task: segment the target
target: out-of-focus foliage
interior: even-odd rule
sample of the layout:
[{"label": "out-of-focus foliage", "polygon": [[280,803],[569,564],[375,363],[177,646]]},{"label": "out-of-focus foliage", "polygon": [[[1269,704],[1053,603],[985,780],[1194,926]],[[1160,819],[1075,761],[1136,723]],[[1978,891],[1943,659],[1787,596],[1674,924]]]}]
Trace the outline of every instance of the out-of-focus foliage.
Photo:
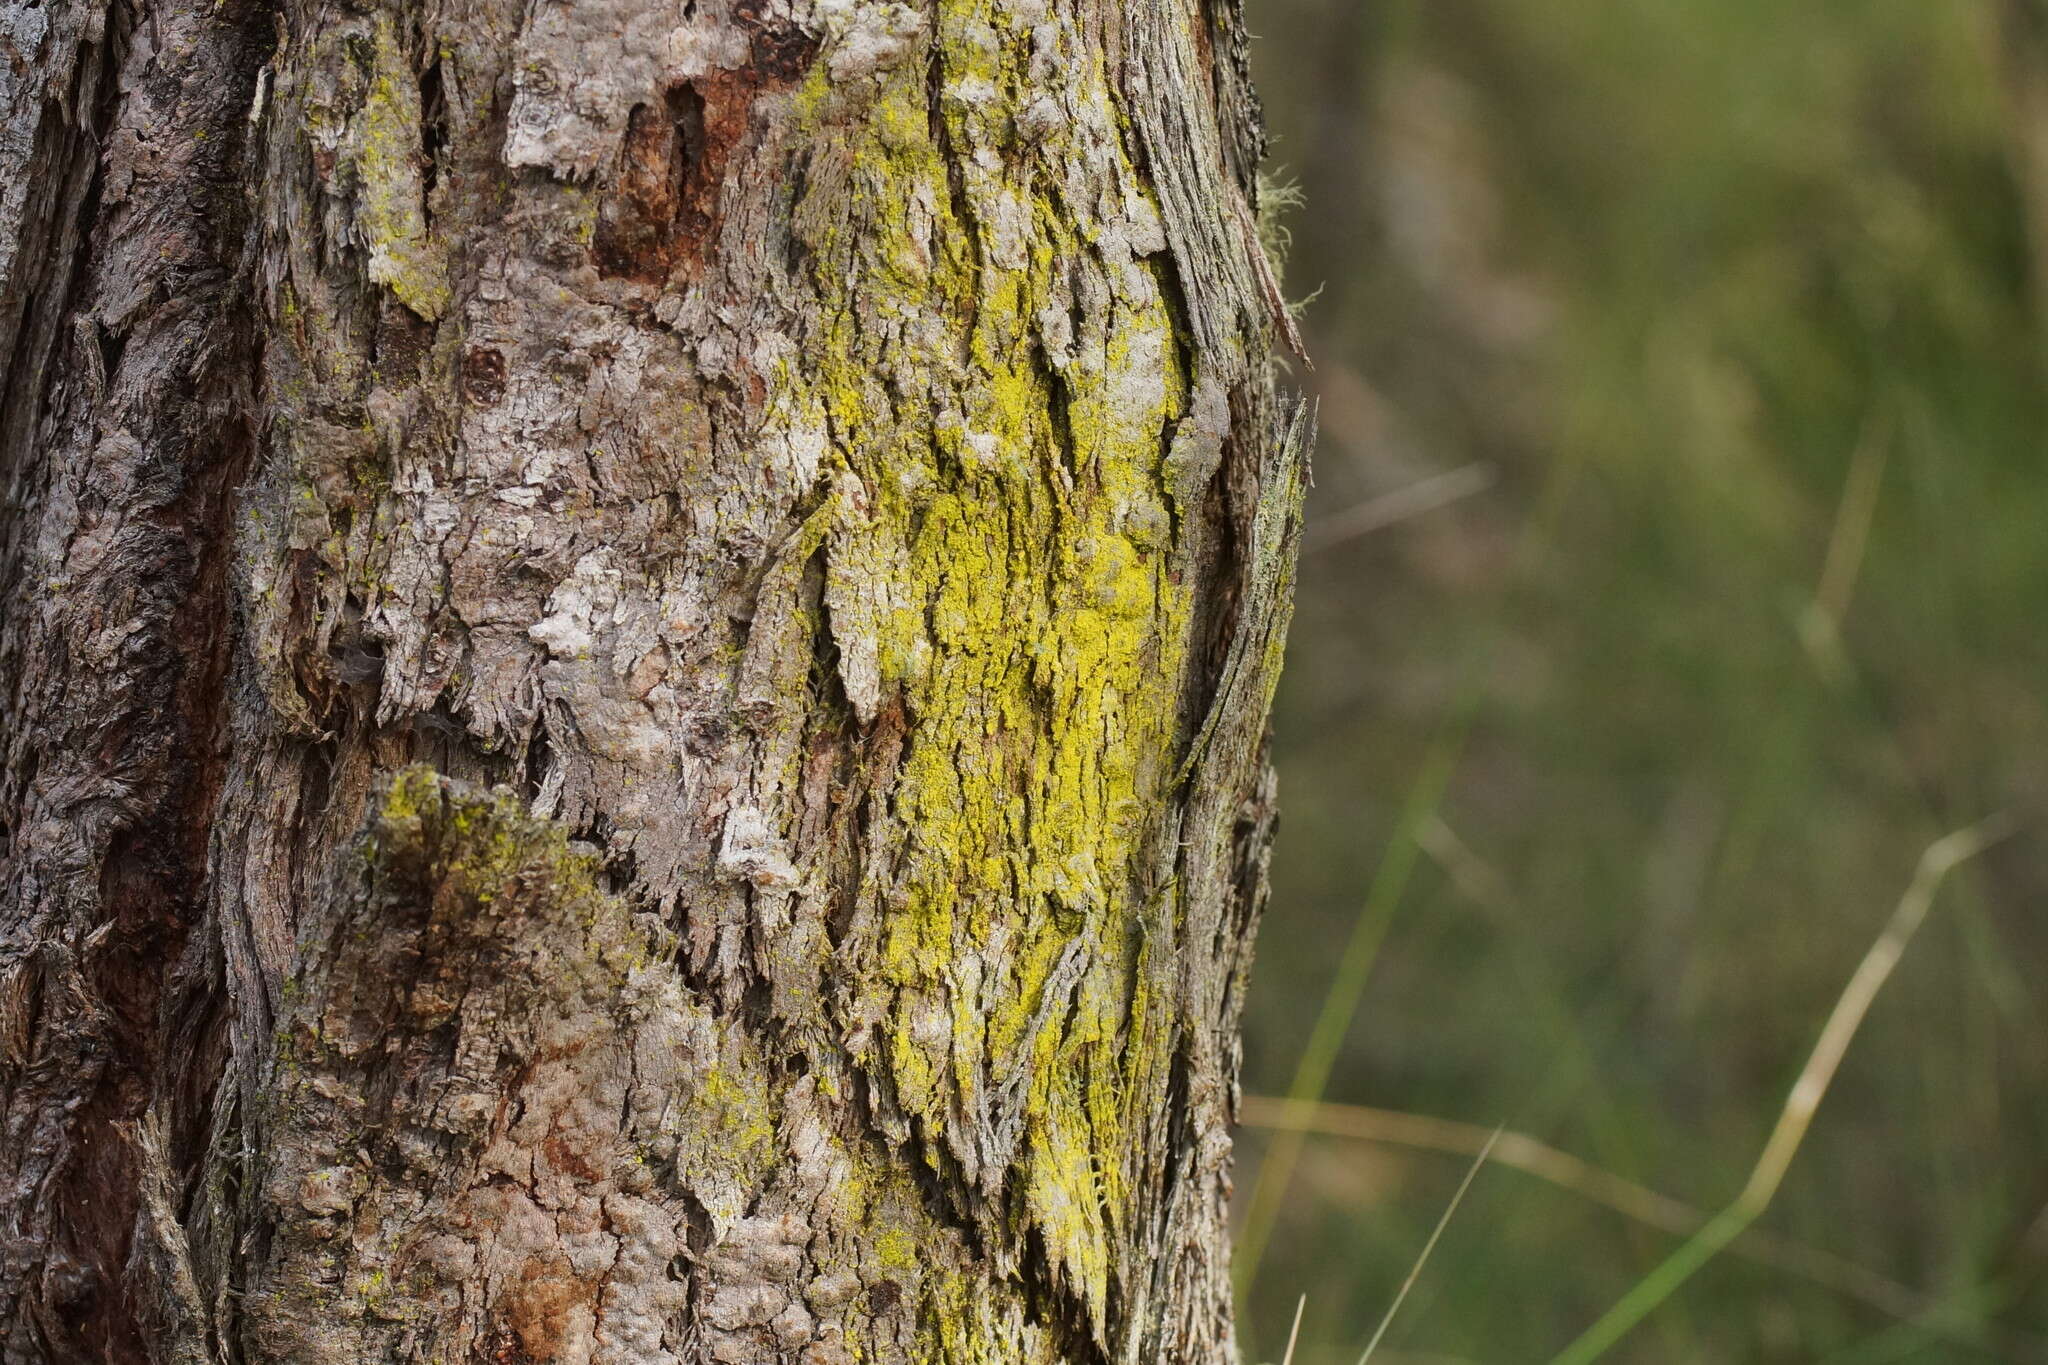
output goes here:
[{"label": "out-of-focus foliage", "polygon": [[[2021,833],[1957,877],[1869,1018],[1765,1225],[1920,1291],[1943,1308],[1938,1335],[1788,1273],[1723,1256],[1609,1357],[1644,1362],[2048,1360],[2048,313],[2048,19],[2018,0],[1252,0],[1276,159],[1306,190],[1287,271],[1317,357],[1324,430],[1299,614],[1277,723],[1286,815],[1251,1003],[1246,1088],[1282,1092],[1400,807],[1469,659],[1484,693],[1426,858],[1401,902],[1328,1097],[1521,1129],[1671,1196],[1714,1208],[1738,1190],[1825,1015],[1933,837],[1999,809],[2020,817]],[[1377,1360],[1544,1361],[1671,1248],[1672,1240],[1508,1169],[1479,1179]],[[1462,1171],[1455,1158],[1312,1137],[1246,1306],[1253,1359],[1278,1359],[1297,1294],[1309,1295],[1300,1365],[1353,1361]],[[1384,529],[1332,540],[1346,510],[1394,488],[1476,463],[1497,476],[1488,491]],[[1247,1132],[1241,1185],[1251,1187],[1265,1138]]]}]

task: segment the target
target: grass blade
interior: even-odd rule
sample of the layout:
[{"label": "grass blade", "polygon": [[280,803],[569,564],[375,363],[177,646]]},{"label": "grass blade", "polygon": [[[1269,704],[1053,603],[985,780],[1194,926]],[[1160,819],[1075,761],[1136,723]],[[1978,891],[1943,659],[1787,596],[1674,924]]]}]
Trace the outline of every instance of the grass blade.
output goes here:
[{"label": "grass blade", "polygon": [[2003,820],[1994,820],[1943,836],[1924,851],[1913,879],[1885,927],[1865,955],[1833,1009],[1819,1039],[1792,1088],[1767,1143],[1741,1193],[1552,1360],[1551,1365],[1590,1365],[1667,1299],[1700,1268],[1737,1237],[1768,1208],[1847,1049],[1873,1001],[1926,916],[1943,881],[1956,866],[1983,851],[2009,832]]},{"label": "grass blade", "polygon": [[1413,1286],[1480,1169],[1487,1161],[1501,1135],[1498,1127],[1468,1168],[1463,1179],[1443,1213],[1359,1359],[1358,1365],[1367,1365]]}]

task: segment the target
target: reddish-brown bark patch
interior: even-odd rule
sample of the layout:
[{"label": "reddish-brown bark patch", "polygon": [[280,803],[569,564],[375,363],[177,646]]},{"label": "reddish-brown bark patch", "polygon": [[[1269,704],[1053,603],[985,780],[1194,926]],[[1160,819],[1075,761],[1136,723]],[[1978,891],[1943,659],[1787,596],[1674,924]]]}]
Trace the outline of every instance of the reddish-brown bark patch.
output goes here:
[{"label": "reddish-brown bark patch", "polygon": [[734,7],[734,19],[749,31],[749,64],[667,88],[660,102],[636,105],[631,111],[611,194],[601,207],[591,252],[601,275],[652,284],[664,283],[676,267],[698,260],[719,225],[718,201],[729,162],[748,132],[755,103],[762,94],[787,88],[799,80],[816,54],[817,41],[798,26],[763,22],[758,0],[743,0]]},{"label": "reddish-brown bark patch", "polygon": [[519,1282],[507,1293],[502,1319],[511,1336],[497,1355],[507,1365],[525,1362],[548,1362],[561,1358],[570,1345],[579,1319],[589,1320],[595,1315],[596,1287],[570,1274],[564,1261],[551,1257],[531,1259],[522,1270]]}]

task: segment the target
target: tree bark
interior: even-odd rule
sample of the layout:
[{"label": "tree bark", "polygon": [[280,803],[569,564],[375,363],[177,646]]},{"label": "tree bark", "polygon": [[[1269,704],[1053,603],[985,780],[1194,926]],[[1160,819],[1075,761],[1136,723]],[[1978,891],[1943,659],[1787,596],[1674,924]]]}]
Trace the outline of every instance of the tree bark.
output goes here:
[{"label": "tree bark", "polygon": [[1233,1359],[1225,1228],[1239,1005],[1275,814],[1263,740],[1289,604],[1309,421],[1274,389],[1269,348],[1291,332],[1255,229],[1259,134],[1235,5],[1224,0],[667,0],[228,0],[0,1],[0,348],[0,594],[0,1361],[1221,1362]]}]

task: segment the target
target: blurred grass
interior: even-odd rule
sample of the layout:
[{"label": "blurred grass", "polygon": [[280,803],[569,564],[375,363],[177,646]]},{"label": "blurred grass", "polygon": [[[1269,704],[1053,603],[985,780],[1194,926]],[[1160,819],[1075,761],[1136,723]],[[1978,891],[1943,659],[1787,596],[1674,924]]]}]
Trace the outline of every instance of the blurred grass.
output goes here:
[{"label": "blurred grass", "polygon": [[[1250,1006],[1246,1088],[1283,1094],[1433,736],[1453,719],[1462,659],[1478,678],[1466,741],[1437,814],[1465,861],[1422,857],[1390,918],[1356,1016],[1333,1044],[1328,1098],[1516,1128],[1664,1194],[1710,1209],[1734,1197],[1827,1010],[1929,840],[1998,808],[2019,815],[2023,833],[1964,872],[1876,1006],[1763,1226],[1945,1302],[1947,1335],[1904,1329],[1868,1305],[1757,1264],[1716,1260],[1606,1358],[1626,1361],[1995,1360],[2013,1352],[1957,1345],[1971,1327],[2048,1334],[2047,870],[2039,817],[2048,787],[2048,393],[2041,271],[2048,107],[2048,51],[2021,0],[1641,0],[1252,0],[1276,156],[1309,198],[1294,224],[1290,290],[1325,289],[1307,316],[1325,427],[1312,525],[1422,479],[1479,464],[1498,474],[1487,491],[1311,554],[1276,726],[1287,814]],[[1677,1246],[1676,1239],[1527,1180],[1480,1182],[1376,1358],[1547,1359]],[[1334,1137],[1308,1137],[1246,1307],[1251,1359],[1278,1357],[1298,1294],[1309,1294],[1299,1365],[1353,1360],[1460,1175],[1457,1160]],[[1241,1193],[1253,1185],[1266,1139],[1245,1133]]]}]

